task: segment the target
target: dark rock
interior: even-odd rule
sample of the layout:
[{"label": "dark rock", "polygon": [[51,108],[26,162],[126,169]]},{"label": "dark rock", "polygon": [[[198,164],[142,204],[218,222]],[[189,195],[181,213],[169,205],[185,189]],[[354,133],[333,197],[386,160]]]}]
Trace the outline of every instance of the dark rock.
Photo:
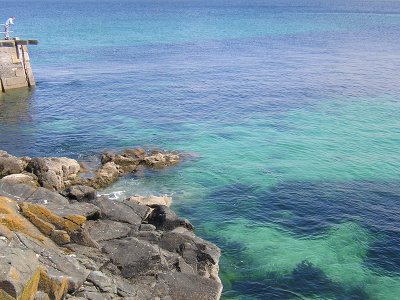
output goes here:
[{"label": "dark rock", "polygon": [[195,236],[195,235],[189,232],[184,234],[175,232],[164,232],[162,235],[158,243],[159,246],[167,251],[179,253],[188,265],[189,265],[201,275],[207,277],[218,279],[218,265],[220,254],[220,249],[215,245]]},{"label": "dark rock", "polygon": [[109,292],[116,293],[117,291],[116,285],[113,282],[112,278],[107,277],[105,274],[99,271],[91,271],[87,279],[88,281],[93,283],[101,292]]},{"label": "dark rock", "polygon": [[113,201],[104,196],[100,196],[93,203],[100,208],[101,212],[101,217],[104,219],[108,219],[116,221],[123,222],[131,224],[136,224],[138,228],[142,221],[142,217],[140,217],[132,207],[122,202]]},{"label": "dark rock", "polygon": [[[219,299],[221,294],[222,288],[222,284],[216,281],[196,275],[186,273],[182,273],[174,272],[176,273],[160,274],[159,277],[158,282],[155,288],[156,292],[158,290],[160,285],[166,285],[168,289],[168,296],[175,300],[185,300],[189,299],[194,300],[212,300]],[[163,296],[161,293],[157,296],[161,297]]]},{"label": "dark rock", "polygon": [[142,218],[142,220],[146,219],[150,213],[151,211],[152,210],[148,207],[144,205],[142,205],[134,201],[130,201],[129,199],[126,199],[122,201],[122,203],[130,207],[136,214]]},{"label": "dark rock", "polygon": [[193,226],[187,219],[179,218],[171,209],[166,206],[160,205],[161,206],[156,206],[147,219],[148,223],[152,224],[156,226],[158,230],[172,230],[178,227],[183,227],[189,230],[193,230]]},{"label": "dark rock", "polygon": [[114,240],[106,242],[104,244],[103,250],[110,258],[113,264],[117,266],[121,271],[122,276],[126,278],[131,278],[140,275],[155,275],[169,268],[164,263],[158,247],[131,237],[120,240]]},{"label": "dark rock", "polygon": [[99,220],[95,221],[87,221],[86,225],[90,238],[97,242],[110,240],[119,238],[126,237],[132,229],[125,223],[118,222],[110,220]]},{"label": "dark rock", "polygon": [[75,185],[70,187],[65,190],[65,196],[72,200],[76,200],[80,202],[86,201],[90,201],[95,200],[96,196],[96,190],[93,188],[88,186],[80,185]]},{"label": "dark rock", "polygon": [[70,186],[75,182],[79,180],[78,174],[80,170],[79,163],[75,160],[63,157],[60,158],[56,157],[51,158],[34,158],[28,163],[27,170],[35,174],[38,178],[40,185],[50,190],[55,191],[61,191]]},{"label": "dark rock", "polygon": [[135,296],[137,291],[135,287],[132,283],[127,280],[123,278],[119,278],[116,280],[117,290],[117,294],[122,297],[131,297]]}]

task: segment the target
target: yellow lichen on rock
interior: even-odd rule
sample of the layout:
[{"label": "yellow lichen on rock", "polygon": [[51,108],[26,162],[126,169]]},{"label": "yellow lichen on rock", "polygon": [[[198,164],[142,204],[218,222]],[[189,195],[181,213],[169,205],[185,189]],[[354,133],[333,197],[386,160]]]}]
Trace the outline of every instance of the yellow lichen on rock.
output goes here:
[{"label": "yellow lichen on rock", "polygon": [[41,274],[40,272],[39,290],[40,290],[46,293],[50,298],[50,299],[59,300],[63,299],[68,289],[68,281],[66,277],[62,277],[57,280],[53,278],[50,277],[45,269],[42,269]]},{"label": "yellow lichen on rock", "polygon": [[26,284],[22,293],[17,299],[18,300],[33,300],[35,297],[36,293],[38,290],[39,283],[40,277],[40,269],[38,269],[32,277]]},{"label": "yellow lichen on rock", "polygon": [[[47,233],[50,228],[47,224],[54,225],[55,229],[64,230],[70,234],[80,229],[86,220],[86,217],[78,215],[74,215],[63,217],[57,215],[42,205],[25,202],[20,204],[21,209],[21,213],[26,217],[40,229],[43,233],[48,234],[54,231],[54,229]],[[39,219],[40,221],[36,220]]]},{"label": "yellow lichen on rock", "polygon": [[27,220],[20,215],[18,211],[18,207],[15,201],[5,197],[0,197],[0,206],[1,210],[0,215],[0,224],[8,228],[8,230],[13,231],[21,232],[35,239],[43,242],[46,238],[42,235],[40,231]]}]

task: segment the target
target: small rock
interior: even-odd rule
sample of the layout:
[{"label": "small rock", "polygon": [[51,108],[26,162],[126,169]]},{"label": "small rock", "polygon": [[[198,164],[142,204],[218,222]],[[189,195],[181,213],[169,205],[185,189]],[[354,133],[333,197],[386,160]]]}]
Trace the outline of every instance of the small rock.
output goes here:
[{"label": "small rock", "polygon": [[135,195],[133,196],[132,196],[127,199],[126,200],[135,202],[152,207],[156,205],[163,205],[169,207],[172,203],[172,198],[167,196],[143,196]]},{"label": "small rock", "polygon": [[91,272],[90,272],[88,277],[87,279],[88,281],[93,283],[100,291],[105,292],[109,292],[116,293],[116,287],[111,278],[108,277],[103,273],[99,271],[93,271]]},{"label": "small rock", "polygon": [[65,190],[65,196],[72,200],[76,200],[80,202],[90,201],[95,200],[96,196],[96,190],[93,188],[88,186],[80,185],[75,185],[70,187]]}]

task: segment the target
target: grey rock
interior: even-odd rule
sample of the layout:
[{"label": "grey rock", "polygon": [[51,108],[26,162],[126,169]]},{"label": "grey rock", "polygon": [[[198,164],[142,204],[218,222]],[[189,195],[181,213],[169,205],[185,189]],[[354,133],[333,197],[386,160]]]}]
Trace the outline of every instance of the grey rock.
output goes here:
[{"label": "grey rock", "polygon": [[132,237],[131,237],[120,240],[114,240],[104,243],[103,250],[111,260],[113,264],[117,266],[121,271],[122,276],[126,278],[131,278],[140,275],[152,275],[160,273],[163,270],[168,269],[163,260],[159,248],[150,244]]},{"label": "grey rock", "polygon": [[156,206],[147,219],[148,223],[152,224],[156,226],[158,230],[172,230],[178,227],[184,227],[190,230],[194,230],[192,225],[187,219],[179,218],[169,207],[162,205],[158,205],[160,206]]},{"label": "grey rock", "polygon": [[104,241],[126,237],[130,233],[131,229],[127,224],[110,220],[99,220],[95,221],[87,221],[86,225],[89,235],[91,239],[97,242]]},{"label": "grey rock", "polygon": [[65,196],[72,200],[76,200],[80,202],[85,201],[91,201],[96,199],[96,190],[93,188],[88,186],[82,185],[75,185],[70,187],[65,190]]},{"label": "grey rock", "polygon": [[22,246],[35,252],[38,256],[39,261],[45,266],[47,267],[49,276],[53,278],[67,277],[69,285],[69,291],[73,291],[80,287],[86,279],[89,273],[90,272],[78,262],[75,257],[66,255],[55,246],[51,247],[44,247],[41,243],[22,233],[15,233]]},{"label": "grey rock", "polygon": [[115,293],[117,292],[117,288],[115,284],[113,282],[112,278],[110,278],[100,271],[91,271],[87,279],[88,281],[93,283],[101,292],[108,292]]},{"label": "grey rock", "polygon": [[174,272],[175,273],[160,274],[159,277],[157,286],[155,288],[156,291],[158,291],[160,285],[165,284],[168,288],[168,295],[159,295],[160,297],[164,296],[168,296],[175,300],[185,300],[189,299],[194,300],[215,300],[219,299],[222,291],[222,284],[216,281],[196,275],[184,273]]},{"label": "grey rock", "polygon": [[4,246],[5,247],[0,247],[0,290],[2,290],[15,299],[20,298],[25,288],[28,284],[28,282],[38,275],[37,272],[39,271],[40,265],[35,253],[30,250]]},{"label": "grey rock", "polygon": [[102,219],[108,219],[121,222],[125,222],[131,224],[135,224],[140,225],[143,219],[136,213],[136,211],[129,206],[123,203],[124,202],[113,201],[104,196],[100,196],[93,203],[100,208],[101,214]]},{"label": "grey rock", "polygon": [[140,228],[138,229],[141,231],[152,231],[156,230],[156,227],[154,225],[150,224],[141,224]]},{"label": "grey rock", "polygon": [[135,196],[130,196],[127,200],[139,203],[139,204],[146,205],[152,207],[158,205],[163,205],[169,207],[172,203],[172,198],[167,196],[147,196],[133,195]]},{"label": "grey rock", "polygon": [[29,185],[23,184],[13,184],[6,182],[0,182],[0,195],[5,196],[17,201],[22,200],[24,200],[31,196],[36,190],[37,189]]}]

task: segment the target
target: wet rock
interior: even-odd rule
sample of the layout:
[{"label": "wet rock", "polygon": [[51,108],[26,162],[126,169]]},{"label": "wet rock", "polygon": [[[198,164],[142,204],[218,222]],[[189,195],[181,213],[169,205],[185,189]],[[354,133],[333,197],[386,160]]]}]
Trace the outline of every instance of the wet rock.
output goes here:
[{"label": "wet rock", "polygon": [[130,197],[126,200],[135,202],[152,207],[158,205],[163,205],[169,207],[172,203],[172,198],[167,196],[143,196],[135,195]]},{"label": "wet rock", "polygon": [[76,200],[80,202],[85,202],[95,200],[96,196],[96,190],[93,188],[88,186],[80,185],[75,185],[66,189],[64,193],[65,196],[72,200]]},{"label": "wet rock", "polygon": [[22,160],[5,152],[0,150],[0,177],[6,176],[8,175],[22,173],[25,167],[26,163]]},{"label": "wet rock", "polygon": [[178,227],[183,227],[189,230],[194,230],[192,225],[187,219],[179,218],[169,207],[162,205],[158,205],[160,206],[156,206],[147,219],[148,223],[152,224],[157,227],[158,230],[172,230]]},{"label": "wet rock", "polygon": [[39,186],[38,182],[36,181],[34,177],[36,176],[32,176],[25,174],[11,174],[13,175],[8,175],[4,177],[0,180],[1,183],[5,183],[13,185],[18,184],[25,184],[31,186],[35,188]]},{"label": "wet rock", "polygon": [[38,178],[38,180],[41,186],[53,191],[61,191],[70,186],[75,182],[79,180],[78,174],[80,170],[80,164],[75,160],[63,157],[59,158],[34,158],[28,163],[27,170],[35,174]]},{"label": "wet rock", "polygon": [[118,222],[110,220],[98,220],[96,221],[88,221],[86,226],[89,234],[90,238],[97,242],[105,241],[109,240],[116,239],[128,236],[129,232],[133,229],[125,223]]},{"label": "wet rock", "polygon": [[40,277],[40,265],[35,253],[29,250],[24,250],[16,248],[6,247],[0,247],[0,299],[27,299],[31,295],[35,295],[37,291]]}]

